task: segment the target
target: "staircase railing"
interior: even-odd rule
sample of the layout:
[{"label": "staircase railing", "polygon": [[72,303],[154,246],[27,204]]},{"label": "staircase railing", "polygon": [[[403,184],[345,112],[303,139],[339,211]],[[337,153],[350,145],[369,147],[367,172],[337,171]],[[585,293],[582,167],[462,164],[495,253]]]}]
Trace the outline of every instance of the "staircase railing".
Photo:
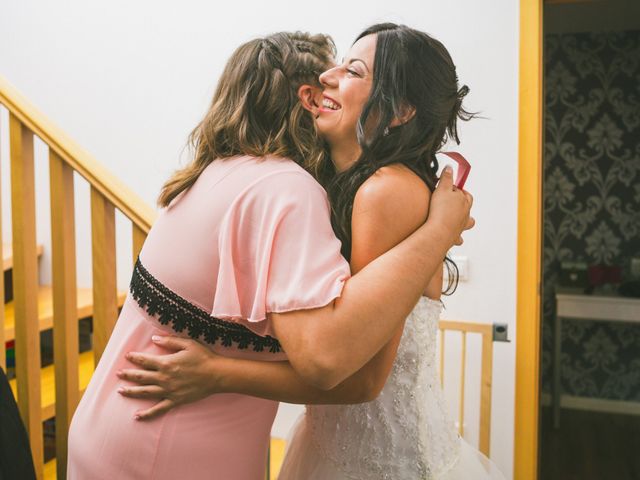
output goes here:
[{"label": "staircase railing", "polygon": [[460,332],[462,341],[460,366],[458,426],[460,435],[464,436],[465,388],[466,380],[467,334],[480,334],[482,340],[481,359],[480,392],[479,439],[478,449],[487,456],[490,456],[491,417],[492,405],[492,377],[493,355],[493,324],[440,320],[439,324],[440,336],[440,375],[441,385],[444,386],[445,357],[445,333]]},{"label": "staircase railing", "polygon": [[[18,406],[29,435],[37,476],[42,480],[44,470],[42,412],[40,374],[40,328],[38,314],[38,293],[35,201],[34,136],[40,138],[49,148],[53,297],[53,317],[57,477],[66,478],[67,434],[72,415],[80,398],[79,375],[79,360],[74,209],[74,172],[78,172],[91,186],[91,206],[93,287],[93,349],[96,365],[102,353],[118,316],[118,297],[116,286],[115,209],[119,210],[132,224],[132,257],[136,258],[156,215],[154,210],[34,107],[4,78],[0,77],[0,103],[9,111],[12,223],[13,271],[17,396]],[[5,345],[4,304],[0,305],[0,366],[5,368]],[[4,277],[0,274],[0,292],[4,292]],[[0,259],[3,245],[0,241]]]},{"label": "staircase railing", "polygon": [[[28,432],[38,480],[44,476],[42,391],[40,381],[40,330],[37,293],[38,289],[35,200],[34,136],[38,137],[49,147],[49,157],[53,300],[53,321],[57,478],[66,478],[67,436],[71,418],[80,398],[76,265],[74,187],[74,172],[79,173],[91,186],[91,204],[93,288],[93,352],[95,365],[102,354],[117,318],[119,302],[116,284],[115,209],[119,210],[132,224],[132,259],[136,259],[156,215],[155,211],[35,108],[0,75],[0,102],[9,112],[12,217],[13,283],[15,310],[15,329],[17,400],[21,415]],[[491,325],[463,322],[440,321],[441,380],[444,372],[444,339],[446,330],[462,333],[462,349],[459,423],[461,435],[464,422],[466,340],[468,332],[482,335],[480,428],[479,449],[489,456],[491,412],[491,395],[493,350]],[[5,368],[5,321],[4,303],[0,302],[0,367]],[[0,293],[4,292],[4,276],[0,274]],[[2,224],[0,207],[0,239]],[[2,258],[2,244],[0,240],[0,258]]]}]

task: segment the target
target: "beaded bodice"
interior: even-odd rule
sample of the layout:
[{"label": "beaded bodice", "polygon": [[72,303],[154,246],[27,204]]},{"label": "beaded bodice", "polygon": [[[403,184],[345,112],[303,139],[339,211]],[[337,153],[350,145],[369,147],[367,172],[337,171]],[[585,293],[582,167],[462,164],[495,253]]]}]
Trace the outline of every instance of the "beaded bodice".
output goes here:
[{"label": "beaded bodice", "polygon": [[449,469],[457,461],[459,440],[452,423],[448,418],[438,377],[436,359],[436,338],[441,307],[441,303],[423,297],[407,319],[395,362],[391,373],[382,392],[375,401],[354,405],[322,405],[308,406],[306,418],[315,442],[323,455],[349,478],[358,479],[406,479],[417,480],[437,478],[439,474]]}]

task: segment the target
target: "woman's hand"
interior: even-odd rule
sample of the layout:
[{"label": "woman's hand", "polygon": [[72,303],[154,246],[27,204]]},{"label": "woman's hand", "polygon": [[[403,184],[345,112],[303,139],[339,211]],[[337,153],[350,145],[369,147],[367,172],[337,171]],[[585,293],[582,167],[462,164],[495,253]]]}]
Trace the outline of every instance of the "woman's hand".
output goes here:
[{"label": "woman's hand", "polygon": [[475,223],[474,219],[470,214],[471,208],[473,204],[473,198],[471,194],[453,185],[453,171],[448,165],[443,171],[438,184],[431,198],[431,203],[427,222],[438,223],[439,229],[451,239],[451,245],[462,245],[463,241],[462,236],[463,232],[474,227]]},{"label": "woman's hand", "polygon": [[146,410],[137,412],[135,416],[136,420],[147,420],[165,413],[177,406],[197,401],[214,393],[220,393],[220,384],[221,376],[218,369],[220,362],[225,362],[225,357],[217,355],[196,341],[172,336],[152,336],[152,341],[160,347],[175,352],[164,355],[157,355],[135,352],[127,353],[126,358],[140,369],[124,369],[117,372],[119,378],[137,385],[122,387],[117,391],[122,395],[131,398],[160,400],[154,406]]}]

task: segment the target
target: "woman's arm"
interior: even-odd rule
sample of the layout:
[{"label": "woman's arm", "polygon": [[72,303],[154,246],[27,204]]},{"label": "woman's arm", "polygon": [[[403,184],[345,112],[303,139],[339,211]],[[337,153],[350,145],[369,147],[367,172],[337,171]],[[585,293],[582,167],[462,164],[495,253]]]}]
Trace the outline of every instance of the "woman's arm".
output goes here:
[{"label": "woman's arm", "polygon": [[[430,192],[424,182],[404,166],[389,166],[381,169],[364,183],[355,196],[352,220],[352,242],[351,269],[354,275],[371,262],[409,236],[425,222],[429,209]],[[324,390],[308,386],[288,364],[268,364],[264,362],[250,362],[234,365],[233,361],[222,367],[225,371],[220,387],[223,391],[241,393],[292,403],[327,404],[361,403],[375,399],[382,390],[393,365],[404,326],[404,321],[397,328],[391,340],[362,368],[331,390]],[[436,274],[435,283],[440,285],[430,285],[430,291],[437,296],[442,286],[441,276]]]},{"label": "woman's arm", "polygon": [[432,197],[429,218],[423,225],[404,241],[376,259],[346,283],[341,297],[323,308],[271,315],[276,335],[283,346],[294,369],[307,382],[321,389],[332,389],[365,365],[393,336],[427,287],[429,281],[442,266],[442,262],[448,250],[455,244],[463,230],[474,224],[468,215],[472,200],[470,195],[453,187],[451,171],[446,169]]},{"label": "woman's arm", "polygon": [[[358,403],[374,400],[383,388],[394,361],[402,330],[401,324],[391,340],[361,369],[330,391],[309,386],[287,362],[264,362],[229,359],[211,354],[204,348],[198,349],[195,342],[164,337],[155,342],[166,348],[182,351],[180,362],[182,366],[179,378],[171,378],[171,373],[164,371],[166,365],[156,364],[152,366],[157,373],[151,374],[162,379],[162,387],[131,387],[124,390],[122,394],[136,398],[168,398],[172,406],[197,399],[212,393],[229,392],[239,393],[292,403],[320,404],[335,404]],[[425,184],[406,168],[395,166],[383,168],[360,188],[354,202],[352,222],[352,243],[351,270],[355,273],[404,239],[425,222],[429,208],[429,192]],[[167,410],[155,407],[142,413],[140,418],[150,418]],[[431,290],[436,296],[441,288],[441,276],[436,274]],[[187,349],[202,359],[185,364],[188,359]],[[185,378],[202,387],[200,392],[183,382]],[[135,370],[127,370],[122,378],[137,374]],[[138,364],[141,359],[134,355],[131,360]]]},{"label": "woman's arm", "polygon": [[[398,333],[405,319],[426,287],[429,279],[442,268],[442,261],[451,245],[463,243],[460,237],[463,230],[473,228],[474,222],[469,213],[473,198],[465,192],[454,189],[451,170],[445,169],[439,184],[431,197],[428,221],[407,239],[369,264],[347,282],[341,299],[325,308],[273,316],[279,329],[279,339],[283,344],[293,367],[303,381],[323,390],[331,390],[358,371]],[[188,391],[175,397],[193,401],[214,392],[205,375],[215,373],[215,369],[208,369],[205,354],[200,357],[203,363],[193,367],[190,380],[176,356],[168,355],[162,358],[136,353],[128,358],[147,370],[124,372],[123,378],[148,387],[134,387],[141,397],[149,398],[163,388],[171,393]],[[198,349],[199,345],[184,346],[175,355],[185,359],[191,358],[188,353]],[[166,409],[171,400],[165,400],[156,406]],[[182,382],[172,383],[171,378],[179,378]]]}]

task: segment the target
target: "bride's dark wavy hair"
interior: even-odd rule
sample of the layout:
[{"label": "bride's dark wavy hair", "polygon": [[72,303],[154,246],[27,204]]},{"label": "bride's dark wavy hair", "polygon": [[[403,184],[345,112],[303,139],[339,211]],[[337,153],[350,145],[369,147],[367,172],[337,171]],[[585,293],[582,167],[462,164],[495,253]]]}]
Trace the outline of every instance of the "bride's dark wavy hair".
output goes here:
[{"label": "bride's dark wavy hair", "polygon": [[[405,26],[391,23],[380,23],[372,26],[363,31],[355,41],[372,34],[377,35],[372,91],[357,124],[357,136],[362,152],[358,160],[347,170],[336,174],[331,171],[332,166],[326,161],[321,177],[331,200],[333,229],[342,242],[342,253],[348,260],[351,250],[351,223],[354,198],[359,187],[381,167],[398,163],[405,165],[423,180],[432,192],[436,187],[438,163],[435,155],[450,138],[459,144],[457,120],[470,120],[474,115],[462,108],[462,99],[470,92],[466,84],[459,88],[455,65],[443,44],[425,33]],[[449,282],[443,293],[450,294],[457,288],[458,270],[451,258],[446,258]],[[416,111],[411,119],[399,126],[388,127],[394,118],[403,118],[411,108]]]}]

